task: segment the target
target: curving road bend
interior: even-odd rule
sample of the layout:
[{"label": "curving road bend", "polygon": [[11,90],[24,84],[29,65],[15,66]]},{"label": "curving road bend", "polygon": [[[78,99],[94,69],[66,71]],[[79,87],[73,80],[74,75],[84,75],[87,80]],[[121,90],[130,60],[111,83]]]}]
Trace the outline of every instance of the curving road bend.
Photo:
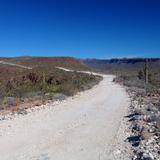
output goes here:
[{"label": "curving road bend", "polygon": [[0,122],[0,160],[107,160],[114,158],[110,155],[114,149],[113,144],[116,144],[115,140],[120,124],[128,106],[129,106],[129,99],[127,94],[121,86],[112,82],[114,77],[110,75],[103,75],[103,80],[98,85],[87,91],[82,92],[71,98],[71,97],[59,104],[48,104],[45,109],[41,109],[23,116],[18,116],[14,119]]}]

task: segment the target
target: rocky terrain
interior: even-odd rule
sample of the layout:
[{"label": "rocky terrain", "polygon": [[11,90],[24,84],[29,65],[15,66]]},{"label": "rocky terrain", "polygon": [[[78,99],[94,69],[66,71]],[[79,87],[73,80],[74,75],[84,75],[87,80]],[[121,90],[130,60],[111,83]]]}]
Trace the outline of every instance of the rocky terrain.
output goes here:
[{"label": "rocky terrain", "polygon": [[122,121],[116,138],[118,143],[115,147],[113,154],[115,160],[160,160],[160,98],[159,94],[146,94],[145,90],[134,88],[127,88],[128,93],[130,96],[131,101],[130,106],[128,109],[128,113],[125,117],[124,115],[123,121]]},{"label": "rocky terrain", "polygon": [[131,88],[129,91],[132,99],[128,117],[126,116],[129,122],[129,129],[131,134],[130,135],[127,139],[131,146],[133,153],[132,159],[135,160],[159,160],[160,158],[160,97],[158,93],[146,93],[145,90],[139,90],[135,89],[131,90]]}]

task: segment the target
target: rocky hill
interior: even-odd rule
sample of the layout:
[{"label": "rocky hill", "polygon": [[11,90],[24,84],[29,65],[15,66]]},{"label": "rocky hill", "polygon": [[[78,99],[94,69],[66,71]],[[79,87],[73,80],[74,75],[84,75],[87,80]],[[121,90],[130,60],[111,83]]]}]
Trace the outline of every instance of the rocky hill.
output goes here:
[{"label": "rocky hill", "polygon": [[27,56],[25,57],[20,57],[8,58],[4,58],[0,57],[0,61],[3,61],[16,64],[25,66],[35,68],[42,67],[46,68],[47,67],[51,67],[51,66],[53,67],[58,66],[63,67],[80,70],[88,70],[88,67],[87,67],[74,58],[68,57],[33,57]]}]

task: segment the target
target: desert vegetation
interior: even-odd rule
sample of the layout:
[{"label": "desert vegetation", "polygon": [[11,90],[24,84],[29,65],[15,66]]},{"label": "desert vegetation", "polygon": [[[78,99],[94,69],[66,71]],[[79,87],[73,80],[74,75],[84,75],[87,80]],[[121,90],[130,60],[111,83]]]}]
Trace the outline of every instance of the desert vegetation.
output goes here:
[{"label": "desert vegetation", "polygon": [[98,83],[101,78],[97,76],[90,75],[76,72],[65,72],[54,67],[59,66],[78,69],[83,69],[87,68],[79,63],[78,61],[71,58],[42,58],[30,58],[32,57],[27,58],[13,58],[9,59],[8,57],[5,61],[22,65],[33,67],[32,69],[27,69],[15,66],[0,64],[0,109],[3,110],[11,109],[12,110],[17,110],[21,104],[25,104],[31,102],[36,105],[39,105],[46,102],[48,100],[52,100],[56,98],[63,99],[67,96],[71,96],[80,91],[87,89],[91,87],[95,84]]},{"label": "desert vegetation", "polygon": [[[102,72],[108,74],[112,74],[117,75],[115,81],[121,83],[122,83],[126,86],[131,87],[143,88],[147,87],[150,91],[153,90],[154,90],[158,91],[160,87],[160,59],[156,58],[153,58],[147,59],[147,66],[146,63],[146,59],[144,58],[135,58],[129,59],[125,58],[123,59],[117,59],[103,60],[91,59],[85,60],[81,60],[82,63],[97,70],[97,71]],[[147,82],[148,82],[146,87],[146,72],[147,74]],[[146,71],[147,68],[147,73]]]}]

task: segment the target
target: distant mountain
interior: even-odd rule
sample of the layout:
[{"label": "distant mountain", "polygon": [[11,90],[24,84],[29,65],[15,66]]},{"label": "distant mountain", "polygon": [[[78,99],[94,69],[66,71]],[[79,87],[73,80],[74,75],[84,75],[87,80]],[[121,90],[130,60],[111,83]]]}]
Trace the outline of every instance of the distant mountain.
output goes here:
[{"label": "distant mountain", "polygon": [[[99,70],[104,71],[109,73],[113,73],[128,72],[132,71],[132,73],[137,73],[137,71],[138,71],[144,68],[144,67],[146,60],[145,58],[126,58],[120,59],[116,58],[118,59],[109,59],[111,60],[103,59],[86,59],[80,60],[82,64],[87,65],[89,67]],[[152,70],[154,70],[160,72],[160,58],[148,58],[149,69]]]}]

